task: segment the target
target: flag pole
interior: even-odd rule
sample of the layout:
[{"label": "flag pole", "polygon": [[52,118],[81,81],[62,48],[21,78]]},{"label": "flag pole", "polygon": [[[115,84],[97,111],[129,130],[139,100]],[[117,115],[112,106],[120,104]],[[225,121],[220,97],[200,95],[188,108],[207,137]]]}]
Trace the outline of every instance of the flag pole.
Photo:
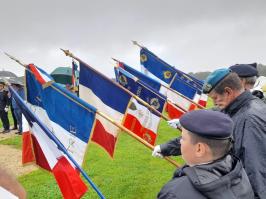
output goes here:
[{"label": "flag pole", "polygon": [[[143,144],[148,148],[152,150],[154,149],[154,146],[145,141],[138,136],[134,133],[122,125],[118,123],[114,120],[105,114],[97,110],[96,109],[96,113],[116,126],[127,133],[129,135],[134,138],[138,141]],[[176,162],[170,158],[169,157],[165,157],[166,160],[172,164],[177,167],[180,167],[180,165]],[[68,98],[70,98],[70,97],[61,91],[57,88],[52,85],[50,85],[51,87],[59,92],[63,95]],[[91,111],[88,108],[78,102],[73,99],[73,102],[77,103],[80,106],[89,111]]]},{"label": "flag pole", "polygon": [[[154,146],[145,141],[138,136],[136,134],[129,130],[127,128],[113,120],[113,119],[101,112],[97,110],[96,113],[113,124],[118,127],[129,135],[134,138],[138,141],[143,144],[148,148],[152,150],[154,149]],[[177,162],[172,159],[168,157],[164,157],[165,161],[166,160],[172,164],[177,167],[181,167],[180,166]]]},{"label": "flag pole", "polygon": [[28,110],[30,117],[31,117],[35,118],[38,123],[43,131],[53,140],[58,147],[58,148],[62,150],[65,154],[72,162],[75,166],[81,172],[83,176],[89,183],[97,193],[100,198],[105,199],[105,198],[103,195],[94,183],[92,182],[88,176],[80,166],[68,152],[67,150],[57,137],[52,133],[50,131],[39,119],[40,118],[36,117],[34,113],[29,109],[25,103],[18,95],[14,90],[12,87],[9,87],[13,93],[16,97],[15,97],[21,105],[22,106],[27,110]]},{"label": "flag pole", "polygon": [[[112,119],[103,113],[97,110],[97,113],[104,118],[116,126],[121,129],[134,138],[138,141],[143,144],[147,147],[152,150],[154,149],[154,146],[148,143],[139,137],[131,131],[126,128],[122,125],[116,122]],[[132,96],[136,96],[134,94],[130,92],[126,89],[120,85],[114,82],[113,82],[108,78],[103,75],[101,75],[100,73],[87,64],[85,63],[81,60],[73,55],[69,50],[65,50],[61,49],[66,55],[67,56],[71,57],[75,59],[80,62],[84,63],[86,66],[90,68],[98,74],[99,74],[104,78],[110,81],[116,85],[117,85],[122,89],[124,90]],[[174,166],[179,167],[181,166],[173,160],[168,157],[165,157],[165,159],[174,165]],[[160,112],[155,109],[148,104],[148,107],[153,108],[151,109],[155,110],[163,116]],[[166,118],[164,115],[164,119]],[[139,100],[143,101],[142,99]],[[146,101],[145,104],[147,104]],[[137,99],[136,97],[135,99]]]},{"label": "flag pole", "polygon": [[[198,108],[202,109],[206,108],[201,105],[195,102],[189,98],[174,90],[169,87],[168,87],[163,84],[160,85],[162,86],[168,90],[172,91],[173,92],[183,98],[184,98],[192,103],[198,107]],[[172,102],[174,104],[179,108],[186,112],[188,112],[180,106]],[[113,60],[119,63],[124,63],[114,58],[112,58]]]},{"label": "flag pole", "polygon": [[[142,86],[150,91],[154,94],[162,99],[163,99],[163,97],[159,95],[152,89],[148,87],[146,86],[148,85],[143,84],[141,80],[139,78],[135,77],[138,83]],[[167,98],[167,95],[166,97],[166,101],[167,103],[171,103],[173,105],[178,107],[183,113],[187,112],[184,108],[179,105],[172,102]],[[123,63],[118,60],[114,58],[112,58],[113,60],[119,63]],[[118,67],[116,66],[115,66],[116,68]]]},{"label": "flag pole", "polygon": [[167,121],[170,119],[166,116],[165,116],[162,114],[157,110],[146,102],[139,97],[128,90],[119,84],[113,81],[107,77],[96,70],[88,64],[83,61],[75,56],[68,50],[61,49],[65,54],[65,55],[73,58],[78,61],[83,63],[84,65],[92,70],[96,73],[103,77],[103,78],[107,80],[118,87],[123,90],[134,98],[142,104],[147,107],[153,111],[165,120]]},{"label": "flag pole", "polygon": [[[113,124],[127,133],[131,136],[136,139],[141,143],[145,145],[147,147],[152,150],[154,149],[154,146],[150,144],[145,141],[144,141],[139,137],[136,135],[131,131],[126,128],[120,124],[114,121],[114,120],[107,116],[103,113],[102,113],[97,110],[96,113],[103,117],[104,118],[109,121]],[[19,60],[12,56],[6,53],[5,53],[9,58],[15,61],[24,67],[24,68],[30,72],[32,71],[28,70],[27,65],[20,62]],[[180,165],[176,162],[170,158],[169,157],[165,157],[166,160],[172,164],[177,167],[180,167]],[[61,91],[59,90],[51,84],[50,85],[48,85],[59,92],[65,96],[65,97],[70,98],[70,97]],[[88,108],[81,104],[75,100],[73,98],[73,102],[77,103],[80,106],[84,108],[89,111]],[[86,178],[85,175],[84,177]],[[90,181],[89,177],[88,178]]]},{"label": "flag pole", "polygon": [[205,109],[205,107],[195,102],[186,96],[185,96],[177,91],[172,89],[172,88],[166,86],[162,84],[161,84],[163,87],[173,92],[181,97],[182,97],[189,101],[195,105],[200,109]]},{"label": "flag pole", "polygon": [[[88,182],[96,192],[100,198],[105,199],[105,198],[98,188],[97,187],[92,181],[89,177],[79,165],[74,159],[67,151],[63,144],[59,141],[57,137],[49,131],[49,129],[38,119],[40,118],[34,117],[35,116],[34,115],[30,109],[28,109],[31,116],[32,116],[39,122],[40,126],[42,129],[57,145],[66,155],[73,163],[78,170],[80,171],[83,176]],[[7,53],[5,53],[9,58],[15,61],[25,68],[27,70],[30,72],[32,72],[31,71],[27,69],[27,65],[25,64],[24,64],[14,57],[10,55]],[[17,97],[20,103],[22,103],[22,105],[26,107],[26,105],[23,100],[22,100],[18,97]],[[16,92],[15,95],[17,95]],[[11,87],[10,88],[13,90]]]}]

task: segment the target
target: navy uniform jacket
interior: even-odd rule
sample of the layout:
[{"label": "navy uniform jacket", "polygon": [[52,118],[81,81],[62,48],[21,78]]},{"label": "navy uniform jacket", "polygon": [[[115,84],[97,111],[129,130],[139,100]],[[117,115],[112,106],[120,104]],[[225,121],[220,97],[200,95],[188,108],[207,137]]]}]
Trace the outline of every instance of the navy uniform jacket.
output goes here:
[{"label": "navy uniform jacket", "polygon": [[10,103],[10,101],[7,94],[9,93],[5,90],[1,90],[3,91],[0,91],[0,111],[4,111],[4,109],[7,105],[8,107]]},{"label": "navy uniform jacket", "polygon": [[228,155],[221,159],[209,164],[192,166],[194,167],[185,166],[175,172],[173,179],[166,184],[161,190],[158,195],[158,199],[205,199],[209,198],[214,199],[254,199],[254,194],[247,176],[245,170],[244,170],[240,160],[231,156],[232,155]]},{"label": "navy uniform jacket", "polygon": [[[251,94],[250,92],[246,91],[236,98],[223,112],[227,114],[231,117],[234,122],[234,126],[233,137],[235,141],[234,146],[234,154],[240,158],[249,178],[254,191],[257,198],[266,199],[266,104],[261,100]],[[165,144],[160,145],[163,156],[177,155],[181,155],[180,148],[180,142],[178,138],[172,140]]]}]

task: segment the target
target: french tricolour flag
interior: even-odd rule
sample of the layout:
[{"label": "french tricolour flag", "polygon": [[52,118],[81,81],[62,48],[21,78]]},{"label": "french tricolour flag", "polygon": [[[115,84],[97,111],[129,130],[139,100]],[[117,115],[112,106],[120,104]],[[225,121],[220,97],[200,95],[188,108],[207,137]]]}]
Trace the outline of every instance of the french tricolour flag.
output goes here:
[{"label": "french tricolour flag", "polygon": [[[82,62],[80,62],[79,92],[80,98],[97,108],[97,110],[105,114],[116,121],[118,123],[122,124],[123,119],[129,103],[131,99],[131,95],[127,93],[123,90],[114,84],[114,82],[93,69],[87,66]],[[107,151],[112,158],[113,156],[117,138],[119,130],[119,128],[100,116],[97,115],[96,118],[95,132],[92,136],[91,140],[103,147]]]},{"label": "french tricolour flag", "polygon": [[[132,99],[128,108],[125,118],[124,126],[152,145],[154,145],[157,137],[157,133],[160,121],[160,116],[150,109],[149,109],[135,99]],[[115,71],[117,82],[121,85],[140,98],[152,107],[162,114],[166,103],[166,97],[154,90],[137,79],[137,78],[120,67],[115,67]]]},{"label": "french tricolour flag", "polygon": [[[55,83],[53,83],[51,77],[39,68],[32,64],[30,64],[26,72],[27,106],[31,111],[35,113],[38,117],[58,139],[62,143],[69,153],[79,165],[82,165],[90,135],[94,128],[96,109],[83,101],[65,89]],[[28,133],[23,133],[23,163],[31,162],[35,159],[37,164],[43,168],[53,173],[58,183],[64,198],[79,198],[84,194],[87,189],[85,185],[81,180],[72,163],[57,147],[49,137],[44,133],[35,119],[26,117],[30,125],[30,129]],[[26,116],[26,110],[22,113]]]}]

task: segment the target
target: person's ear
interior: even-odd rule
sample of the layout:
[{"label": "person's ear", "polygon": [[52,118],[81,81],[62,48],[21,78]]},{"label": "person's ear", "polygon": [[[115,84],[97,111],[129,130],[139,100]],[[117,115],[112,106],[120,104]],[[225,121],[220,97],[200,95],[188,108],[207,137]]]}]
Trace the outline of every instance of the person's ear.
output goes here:
[{"label": "person's ear", "polygon": [[224,92],[227,96],[231,96],[233,92],[233,90],[231,88],[227,87],[224,88]]},{"label": "person's ear", "polygon": [[203,157],[206,152],[206,147],[204,143],[199,142],[199,143],[196,144],[196,149],[195,153],[196,157],[201,158],[199,157]]}]

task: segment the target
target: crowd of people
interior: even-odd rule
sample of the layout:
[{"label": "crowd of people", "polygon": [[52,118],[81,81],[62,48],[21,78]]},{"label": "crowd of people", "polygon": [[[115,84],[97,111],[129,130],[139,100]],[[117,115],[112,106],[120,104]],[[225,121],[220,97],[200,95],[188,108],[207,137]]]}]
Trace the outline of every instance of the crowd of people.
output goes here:
[{"label": "crowd of people", "polygon": [[[2,79],[0,79],[0,117],[3,125],[3,129],[0,133],[10,133],[10,130],[18,130],[14,133],[22,135],[22,115],[21,111],[17,105],[15,100],[12,97],[8,89],[6,84],[6,80]],[[24,87],[22,82],[16,78],[12,78],[8,80],[14,90],[18,93],[18,95],[24,99]],[[14,125],[12,129],[10,129],[10,124],[8,116],[8,112],[10,108],[11,109],[12,117],[13,117]]]},{"label": "crowd of people", "polygon": [[166,143],[156,146],[152,154],[154,156],[161,157],[175,155],[181,155],[187,164],[176,171],[172,179],[163,187],[158,195],[158,199],[207,198],[218,199],[249,198],[266,199],[266,110],[266,104],[263,100],[255,96],[250,92],[255,83],[258,72],[253,65],[245,64],[239,64],[230,67],[216,70],[209,75],[205,81],[203,88],[203,92],[207,94],[213,100],[215,107],[211,110],[198,110],[186,113],[179,120],[175,120],[182,128],[182,135]]}]

